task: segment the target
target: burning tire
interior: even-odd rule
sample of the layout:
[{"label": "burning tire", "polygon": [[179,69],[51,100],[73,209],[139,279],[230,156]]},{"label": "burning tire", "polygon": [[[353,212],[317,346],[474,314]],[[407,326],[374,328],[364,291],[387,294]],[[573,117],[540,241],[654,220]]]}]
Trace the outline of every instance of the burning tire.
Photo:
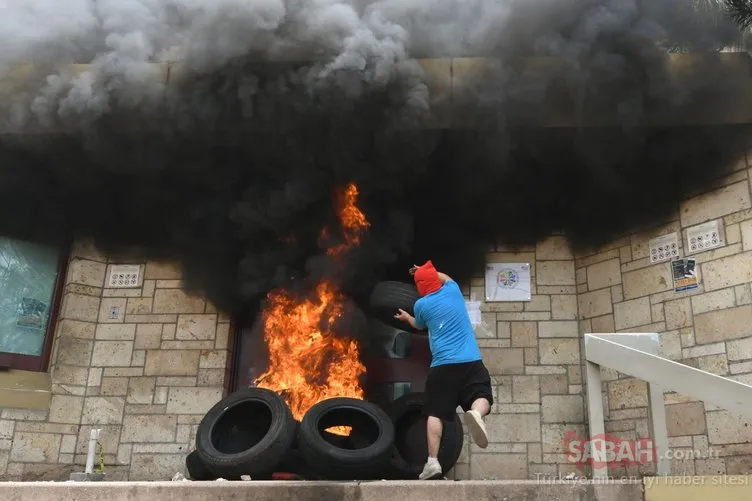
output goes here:
[{"label": "burning tire", "polygon": [[414,307],[415,303],[419,298],[417,291],[414,285],[407,283],[392,281],[385,281],[377,284],[372,291],[369,301],[370,308],[374,316],[386,323],[395,327],[413,332],[419,332],[406,323],[395,319],[394,316],[400,308],[414,316]]},{"label": "burning tire", "polygon": [[[394,428],[388,415],[376,405],[357,399],[340,397],[323,400],[309,409],[301,422],[298,433],[298,440],[300,451],[309,466],[322,476],[329,479],[347,480],[352,479],[374,479],[382,477],[389,462],[394,438]],[[351,426],[350,439],[344,444],[339,436],[335,441],[327,436],[326,430],[336,426]]]},{"label": "burning tire", "polygon": [[197,481],[215,480],[216,476],[211,473],[206,467],[198,452],[195,450],[188,454],[185,461],[188,474],[190,479]]},{"label": "burning tire", "polygon": [[[393,454],[389,464],[388,477],[394,479],[416,479],[424,466],[427,456],[426,417],[423,413],[423,408],[425,404],[425,393],[410,393],[393,401],[388,410],[391,419],[395,429],[395,440]],[[445,475],[456,463],[462,451],[464,440],[463,428],[458,415],[451,421],[443,420],[443,432],[438,457]]]},{"label": "burning tire", "polygon": [[208,471],[217,477],[229,479],[239,479],[241,475],[249,475],[253,478],[261,478],[268,477],[283,459],[292,445],[295,435],[296,423],[287,405],[281,397],[271,390],[259,388],[245,388],[228,396],[211,408],[199,425],[196,440],[196,448]]}]

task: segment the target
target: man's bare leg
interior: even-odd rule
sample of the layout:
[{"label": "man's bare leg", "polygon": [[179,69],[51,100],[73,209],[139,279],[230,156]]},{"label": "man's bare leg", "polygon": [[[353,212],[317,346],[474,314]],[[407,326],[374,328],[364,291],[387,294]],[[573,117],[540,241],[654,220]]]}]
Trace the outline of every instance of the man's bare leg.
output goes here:
[{"label": "man's bare leg", "polygon": [[490,413],[490,402],[485,398],[477,398],[471,405],[471,409],[465,413],[464,419],[470,433],[475,443],[481,448],[486,448],[488,445],[488,436],[484,421],[484,417]]},{"label": "man's bare leg", "polygon": [[438,460],[438,456],[443,429],[443,424],[441,419],[430,415],[427,419],[427,426],[426,430],[427,434],[428,458],[423,470],[419,477],[420,480],[426,480],[440,478],[442,474],[442,468]]},{"label": "man's bare leg", "polygon": [[490,413],[491,406],[489,401],[485,398],[479,398],[472,402],[471,409],[479,413],[481,417],[484,417]]},{"label": "man's bare leg", "polygon": [[427,437],[429,458],[437,458],[440,446],[441,439],[443,431],[443,422],[438,418],[430,415],[427,420]]}]

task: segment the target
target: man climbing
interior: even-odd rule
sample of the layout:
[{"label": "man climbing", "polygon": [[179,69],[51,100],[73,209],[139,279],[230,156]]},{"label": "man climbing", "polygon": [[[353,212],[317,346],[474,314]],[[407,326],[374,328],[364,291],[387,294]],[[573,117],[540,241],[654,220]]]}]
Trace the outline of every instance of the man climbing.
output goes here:
[{"label": "man climbing", "polygon": [[426,399],[428,458],[419,480],[439,479],[443,473],[438,457],[443,427],[442,420],[454,420],[458,404],[465,411],[464,420],[475,443],[482,448],[487,448],[488,438],[484,418],[490,411],[493,400],[490,376],[483,362],[460,288],[450,277],[437,271],[429,259],[423,266],[410,268],[420,297],[414,305],[415,318],[401,308],[394,318],[407,322],[415,329],[429,331],[429,344],[432,355],[432,360],[425,388]]}]

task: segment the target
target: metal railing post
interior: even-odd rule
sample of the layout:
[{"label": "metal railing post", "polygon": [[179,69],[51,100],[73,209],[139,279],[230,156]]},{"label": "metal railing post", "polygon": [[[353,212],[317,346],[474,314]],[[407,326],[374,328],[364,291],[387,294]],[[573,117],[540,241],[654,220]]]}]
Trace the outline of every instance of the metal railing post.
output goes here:
[{"label": "metal railing post", "polygon": [[[600,370],[600,365],[586,361],[586,372],[589,430],[590,439],[589,444],[591,448],[590,455],[598,466],[594,466],[592,474],[593,478],[599,478],[604,479],[608,478],[608,466],[606,465],[605,442],[603,439],[605,434],[605,428],[602,393],[602,384]],[[593,438],[600,438],[600,440],[593,440]]]},{"label": "metal railing post", "polygon": [[649,382],[648,387],[648,415],[650,431],[657,458],[657,464],[656,471],[657,475],[666,476],[671,474],[671,462],[668,453],[669,449],[664,394],[663,388]]}]

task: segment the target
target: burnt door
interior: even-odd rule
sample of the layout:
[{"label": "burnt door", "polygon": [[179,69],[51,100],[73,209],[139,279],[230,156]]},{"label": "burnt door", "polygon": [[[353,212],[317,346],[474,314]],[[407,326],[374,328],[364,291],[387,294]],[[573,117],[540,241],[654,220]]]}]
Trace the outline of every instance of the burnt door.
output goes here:
[{"label": "burnt door", "polygon": [[381,406],[385,405],[406,393],[424,391],[427,375],[431,360],[431,355],[427,336],[403,331],[377,322],[372,322],[369,330],[370,342],[370,348],[366,353],[364,360],[367,370],[366,397],[371,401]]}]

